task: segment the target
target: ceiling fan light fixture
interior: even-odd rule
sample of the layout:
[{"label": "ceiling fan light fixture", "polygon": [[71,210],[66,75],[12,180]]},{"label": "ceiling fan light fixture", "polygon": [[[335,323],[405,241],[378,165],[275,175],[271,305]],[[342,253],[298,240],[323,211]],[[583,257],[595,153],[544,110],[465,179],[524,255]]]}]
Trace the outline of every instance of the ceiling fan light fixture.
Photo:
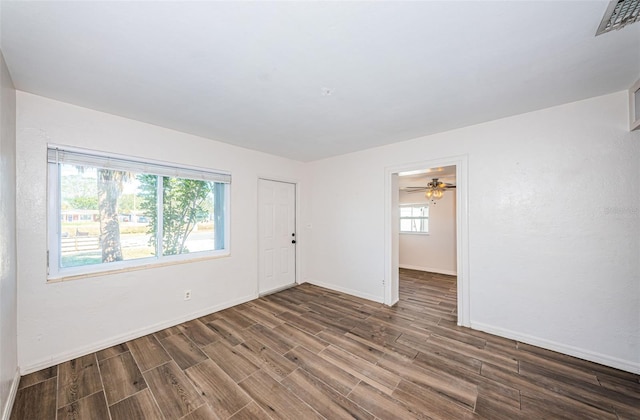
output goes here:
[{"label": "ceiling fan light fixture", "polygon": [[425,198],[435,204],[436,200],[439,200],[444,197],[444,193],[448,190],[456,187],[455,185],[444,182],[438,180],[438,178],[433,178],[431,182],[429,182],[423,187],[418,187],[412,186],[404,187],[404,191],[406,191],[410,193],[415,192],[419,192],[424,191]]},{"label": "ceiling fan light fixture", "polygon": [[429,200],[435,201],[441,199],[444,195],[444,191],[446,187],[446,184],[442,182],[438,182],[434,178],[433,182],[429,183],[426,191],[425,192],[425,197]]}]

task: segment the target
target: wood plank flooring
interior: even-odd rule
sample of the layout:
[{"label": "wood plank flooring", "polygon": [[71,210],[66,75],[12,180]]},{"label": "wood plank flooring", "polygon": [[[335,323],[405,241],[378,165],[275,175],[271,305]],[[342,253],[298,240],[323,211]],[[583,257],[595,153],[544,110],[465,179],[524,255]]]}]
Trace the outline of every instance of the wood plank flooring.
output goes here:
[{"label": "wood plank flooring", "polygon": [[517,418],[640,419],[640,376],[517,342],[456,326],[456,277],[401,269],[400,302],[393,308],[307,284],[274,294],[22,377],[11,419],[42,420],[83,419],[104,420],[171,419],[369,419],[513,419]]}]

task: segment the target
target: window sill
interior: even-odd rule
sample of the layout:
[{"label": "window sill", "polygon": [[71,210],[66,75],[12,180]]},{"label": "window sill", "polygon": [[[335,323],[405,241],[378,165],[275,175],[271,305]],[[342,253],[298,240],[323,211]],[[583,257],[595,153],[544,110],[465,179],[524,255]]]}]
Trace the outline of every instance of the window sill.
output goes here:
[{"label": "window sill", "polygon": [[53,276],[49,276],[47,279],[47,283],[57,283],[81,279],[97,277],[143,270],[158,268],[169,266],[186,264],[211,260],[226,258],[230,256],[229,252],[223,254],[211,255],[187,259],[157,262],[134,265],[114,269],[110,269],[92,272],[73,274],[64,274]]},{"label": "window sill", "polygon": [[398,232],[402,235],[414,235],[425,236],[429,236],[429,232]]}]

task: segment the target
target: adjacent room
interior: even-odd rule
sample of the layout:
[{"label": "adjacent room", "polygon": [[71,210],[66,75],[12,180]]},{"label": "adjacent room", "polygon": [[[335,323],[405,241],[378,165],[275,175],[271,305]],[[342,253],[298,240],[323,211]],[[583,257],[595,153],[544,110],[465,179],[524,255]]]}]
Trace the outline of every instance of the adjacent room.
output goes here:
[{"label": "adjacent room", "polygon": [[640,2],[633,0],[347,2],[265,1],[0,1],[0,412],[3,419],[279,419],[640,418],[640,22]]},{"label": "adjacent room", "polygon": [[402,173],[398,180],[400,189],[399,202],[399,267],[409,269],[455,276],[457,272],[456,206],[456,166],[446,166]]}]

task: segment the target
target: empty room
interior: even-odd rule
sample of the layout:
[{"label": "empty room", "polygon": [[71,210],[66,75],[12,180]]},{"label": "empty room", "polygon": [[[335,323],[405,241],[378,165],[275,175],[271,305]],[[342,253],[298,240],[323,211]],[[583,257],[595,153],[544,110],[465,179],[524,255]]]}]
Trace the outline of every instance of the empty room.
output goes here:
[{"label": "empty room", "polygon": [[2,420],[125,419],[512,419],[517,418],[640,419],[640,4],[637,0],[517,1],[0,1],[0,407]]}]

